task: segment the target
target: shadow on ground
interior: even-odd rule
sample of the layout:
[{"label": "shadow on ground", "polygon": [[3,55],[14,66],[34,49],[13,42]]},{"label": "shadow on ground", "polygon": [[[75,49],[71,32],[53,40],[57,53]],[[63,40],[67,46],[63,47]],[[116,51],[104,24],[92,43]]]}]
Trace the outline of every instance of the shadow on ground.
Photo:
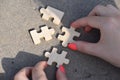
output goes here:
[{"label": "shadow on ground", "polygon": [[[40,61],[46,60],[44,56],[40,56],[34,55],[30,53],[24,52],[20,51],[22,52],[17,53],[19,54],[14,58],[4,58],[2,61],[3,68],[5,71],[4,75],[2,72],[0,75],[0,80],[4,80],[2,79],[7,80],[13,80],[15,74],[21,69],[25,67],[27,67],[31,66],[32,67],[33,66]],[[55,76],[55,72],[56,68],[54,66],[50,66],[45,70],[47,75],[48,74],[49,74],[48,78],[51,80],[55,80],[55,77],[52,76]]]}]

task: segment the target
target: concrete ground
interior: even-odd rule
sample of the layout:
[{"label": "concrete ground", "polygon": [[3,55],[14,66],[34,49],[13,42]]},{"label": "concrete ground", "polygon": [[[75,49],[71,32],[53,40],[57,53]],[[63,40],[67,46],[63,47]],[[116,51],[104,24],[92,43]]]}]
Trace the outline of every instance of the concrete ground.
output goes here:
[{"label": "concrete ground", "polygon": [[[119,4],[120,2],[119,0],[72,0],[33,0],[35,1],[29,0],[0,0],[0,80],[13,80],[13,78],[16,72],[17,72],[22,68],[26,66],[33,66],[38,62],[42,60],[46,60],[43,55],[42,57],[44,51],[50,51],[50,50],[52,46],[56,47],[60,50],[59,51],[63,50],[68,51],[69,54],[67,56],[70,60],[70,64],[66,65],[65,66],[67,73],[68,80],[120,80],[120,69],[119,69],[100,59],[95,57],[83,54],[80,52],[71,51],[71,50],[67,48],[63,48],[59,42],[54,35],[54,39],[48,42],[44,41],[39,45],[34,45],[29,34],[29,29],[35,28],[35,29],[39,30],[39,26],[43,25],[47,25],[54,28],[57,34],[61,30],[52,23],[53,22],[41,20],[38,10],[40,7],[44,7],[48,5],[56,8],[61,10],[65,12],[64,19],[63,17],[62,23],[64,26],[69,27],[69,24],[73,21],[77,19],[88,15],[88,14],[96,5],[100,4],[104,5],[109,4],[120,6]],[[99,39],[99,31],[95,30],[94,30],[88,34],[89,33],[85,33],[81,30],[77,30],[81,32],[81,37],[78,39],[91,42],[97,42]],[[55,65],[51,66],[50,66],[45,70],[49,79],[50,80],[55,80],[55,69],[56,71]]]}]

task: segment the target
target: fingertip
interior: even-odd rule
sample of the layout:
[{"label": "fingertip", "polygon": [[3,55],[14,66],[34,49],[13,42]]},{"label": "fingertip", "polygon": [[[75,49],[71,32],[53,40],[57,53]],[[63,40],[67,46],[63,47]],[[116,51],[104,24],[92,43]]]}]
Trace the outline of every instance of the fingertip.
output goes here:
[{"label": "fingertip", "polygon": [[78,46],[74,43],[69,43],[68,46],[69,49],[76,51],[78,50],[77,47]]},{"label": "fingertip", "polygon": [[46,61],[42,61],[38,62],[35,66],[37,68],[41,69],[45,69],[48,65]]},{"label": "fingertip", "polygon": [[45,65],[47,65],[47,61],[42,61],[41,63]]},{"label": "fingertip", "polygon": [[65,70],[64,66],[62,65],[60,65],[59,69],[62,73],[66,73]]},{"label": "fingertip", "polygon": [[76,26],[75,22],[73,22],[73,24],[72,22],[70,26],[75,28]]},{"label": "fingertip", "polygon": [[78,19],[76,20],[73,22],[72,22],[70,26],[76,28],[78,28],[80,25],[80,20],[82,19]]},{"label": "fingertip", "polygon": [[85,29],[85,32],[89,32],[93,29],[90,27],[85,27],[84,31]]},{"label": "fingertip", "polygon": [[61,66],[60,64],[60,67],[58,68],[56,76],[57,80],[67,80],[65,69],[62,64]]},{"label": "fingertip", "polygon": [[41,64],[42,67],[43,65],[45,69],[48,65],[46,61],[42,61]]},{"label": "fingertip", "polygon": [[47,61],[42,61],[42,64],[40,65],[44,65],[46,68],[48,66]]}]

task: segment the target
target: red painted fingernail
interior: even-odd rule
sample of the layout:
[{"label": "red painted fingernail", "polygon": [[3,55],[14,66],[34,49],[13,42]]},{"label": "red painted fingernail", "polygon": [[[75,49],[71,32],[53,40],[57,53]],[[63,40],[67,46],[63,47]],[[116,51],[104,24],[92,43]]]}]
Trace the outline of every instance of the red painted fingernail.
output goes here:
[{"label": "red painted fingernail", "polygon": [[61,72],[65,73],[65,68],[61,65],[59,68]]},{"label": "red painted fingernail", "polygon": [[77,47],[78,46],[74,43],[69,43],[68,45],[68,49],[69,47],[70,49],[75,51],[78,50]]}]

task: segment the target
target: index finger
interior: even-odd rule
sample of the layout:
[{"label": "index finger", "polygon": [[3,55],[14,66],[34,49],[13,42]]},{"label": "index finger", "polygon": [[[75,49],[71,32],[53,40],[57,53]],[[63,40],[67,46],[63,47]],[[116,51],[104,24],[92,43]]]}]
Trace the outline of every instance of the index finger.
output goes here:
[{"label": "index finger", "polygon": [[106,17],[92,16],[87,16],[89,17],[85,17],[77,20],[71,24],[72,27],[77,28],[81,28],[87,26],[92,26],[90,27],[100,29],[104,26],[101,26],[106,22],[107,18]]},{"label": "index finger", "polygon": [[35,67],[41,69],[39,70],[44,70],[47,66],[47,62],[46,61],[42,61],[38,63],[35,65]]},{"label": "index finger", "polygon": [[100,16],[109,16],[107,17],[111,16],[115,16],[120,14],[119,10],[115,7],[112,5],[102,6],[104,5],[99,5],[97,6],[90,12],[88,16],[97,16],[95,15]]}]

